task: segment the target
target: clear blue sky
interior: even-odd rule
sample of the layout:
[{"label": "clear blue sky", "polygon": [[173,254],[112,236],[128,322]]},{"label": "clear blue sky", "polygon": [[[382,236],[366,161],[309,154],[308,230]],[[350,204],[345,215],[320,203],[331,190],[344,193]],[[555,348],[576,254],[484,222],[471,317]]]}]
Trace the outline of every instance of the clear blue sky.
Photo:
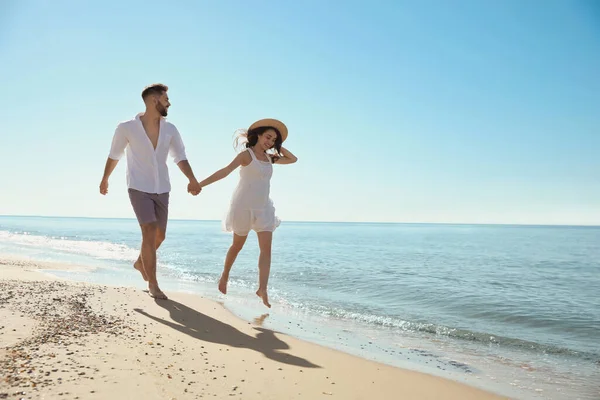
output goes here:
[{"label": "clear blue sky", "polygon": [[[271,195],[282,220],[577,224],[600,224],[600,4],[594,0],[466,1],[177,1],[8,1],[0,2],[0,73],[2,77],[0,153],[0,214],[133,217],[125,187],[125,158],[113,173],[108,197],[99,195],[98,186],[116,124],[142,111],[141,89],[150,82],[169,84],[172,106],[168,117],[181,131],[190,160],[199,180],[225,165],[234,157],[232,132],[266,116],[286,121],[291,132],[287,145],[300,159],[296,165],[275,167]],[[239,172],[193,196],[186,193],[184,176],[170,163],[172,181],[171,218],[220,219],[225,212]]]}]

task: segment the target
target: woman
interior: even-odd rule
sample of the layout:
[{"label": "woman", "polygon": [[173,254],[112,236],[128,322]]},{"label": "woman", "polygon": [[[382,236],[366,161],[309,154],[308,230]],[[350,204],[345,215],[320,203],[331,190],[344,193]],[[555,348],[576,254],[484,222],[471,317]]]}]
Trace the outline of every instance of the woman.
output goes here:
[{"label": "woman", "polygon": [[223,272],[220,279],[218,287],[222,293],[226,295],[229,273],[237,256],[243,247],[250,229],[257,233],[260,251],[259,262],[259,287],[256,293],[267,307],[271,307],[268,298],[267,287],[271,262],[271,248],[273,231],[279,226],[280,221],[275,214],[275,209],[270,198],[270,181],[273,170],[273,164],[291,164],[296,162],[297,158],[290,152],[281,146],[288,136],[287,127],[280,121],[273,119],[262,119],[252,124],[247,131],[243,131],[238,137],[243,139],[245,149],[238,154],[229,165],[219,170],[201,182],[199,186],[204,187],[224,178],[240,166],[240,180],[233,194],[229,210],[223,222],[224,229],[229,232],[233,232],[233,242],[226,255]]}]

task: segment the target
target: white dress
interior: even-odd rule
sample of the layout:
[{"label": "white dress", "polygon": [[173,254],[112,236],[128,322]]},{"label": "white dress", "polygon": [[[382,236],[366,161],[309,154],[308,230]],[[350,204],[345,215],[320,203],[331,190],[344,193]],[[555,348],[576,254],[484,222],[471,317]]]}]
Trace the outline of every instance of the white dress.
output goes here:
[{"label": "white dress", "polygon": [[273,171],[272,159],[269,156],[269,161],[262,161],[257,159],[252,149],[247,149],[252,158],[251,163],[240,168],[240,179],[231,199],[230,207],[223,221],[223,229],[228,232],[233,232],[240,236],[247,236],[250,230],[258,232],[268,231],[272,232],[280,225],[281,221],[275,214],[275,209],[272,201],[270,198],[270,181]]}]

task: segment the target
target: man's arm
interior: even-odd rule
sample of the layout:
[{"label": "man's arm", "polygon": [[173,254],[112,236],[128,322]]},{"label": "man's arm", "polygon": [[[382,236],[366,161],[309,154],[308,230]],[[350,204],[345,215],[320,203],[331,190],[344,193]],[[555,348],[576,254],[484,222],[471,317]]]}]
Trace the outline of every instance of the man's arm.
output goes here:
[{"label": "man's arm", "polygon": [[200,193],[201,189],[191,167],[186,155],[185,148],[181,136],[176,128],[173,125],[174,131],[175,131],[170,144],[169,152],[174,161],[189,181],[188,186],[188,192],[195,196]]},{"label": "man's arm", "polygon": [[117,165],[118,164],[118,160],[110,159],[112,158],[108,157],[105,165],[104,174],[100,184],[100,192],[102,195],[106,195],[108,191],[108,180],[111,174]]},{"label": "man's arm", "polygon": [[201,192],[201,188],[192,170],[191,166],[187,160],[182,160],[177,164],[180,169],[183,173],[189,180],[188,187],[188,192],[195,196]]},{"label": "man's arm", "polygon": [[105,165],[104,172],[100,185],[100,192],[102,195],[106,195],[108,191],[108,181],[111,174],[114,170],[117,165],[120,158],[121,158],[128,143],[124,130],[123,130],[119,124],[116,129],[113,138],[108,158]]}]

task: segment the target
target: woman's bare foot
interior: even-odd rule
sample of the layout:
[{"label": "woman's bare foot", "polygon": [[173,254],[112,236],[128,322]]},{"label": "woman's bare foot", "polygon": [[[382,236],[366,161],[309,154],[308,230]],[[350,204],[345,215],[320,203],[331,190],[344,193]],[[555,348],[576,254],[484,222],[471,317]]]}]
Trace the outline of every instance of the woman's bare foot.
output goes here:
[{"label": "woman's bare foot", "polygon": [[154,287],[149,285],[149,295],[154,298],[159,299],[166,300],[168,299],[166,295],[162,292],[158,286]]},{"label": "woman's bare foot", "polygon": [[138,257],[138,259],[134,264],[134,268],[140,272],[141,273],[144,280],[144,281],[148,281],[148,279],[144,270],[143,265],[140,259]]},{"label": "woman's bare foot", "polygon": [[227,292],[228,275],[224,273],[223,273],[219,281],[218,288],[221,293],[226,294]]},{"label": "woman's bare foot", "polygon": [[268,299],[268,294],[266,289],[261,289],[259,288],[256,293],[257,296],[261,298],[264,304],[269,308],[271,308],[271,306]]}]

